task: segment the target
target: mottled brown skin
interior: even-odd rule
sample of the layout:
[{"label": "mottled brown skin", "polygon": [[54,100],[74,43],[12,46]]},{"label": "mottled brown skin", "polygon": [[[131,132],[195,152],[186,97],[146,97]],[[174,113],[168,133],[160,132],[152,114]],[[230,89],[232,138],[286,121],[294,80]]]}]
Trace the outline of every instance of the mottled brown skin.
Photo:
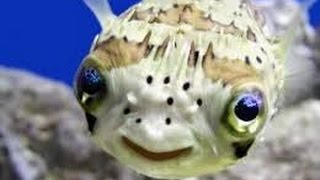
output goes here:
[{"label": "mottled brown skin", "polygon": [[[238,28],[234,26],[233,22],[229,25],[224,25],[218,22],[211,20],[210,16],[206,17],[204,11],[197,9],[196,5],[188,4],[179,4],[181,5],[176,4],[174,7],[167,10],[162,10],[155,14],[151,9],[144,11],[135,12],[131,20],[147,21],[150,23],[159,23],[166,24],[174,26],[181,24],[188,24],[193,26],[197,30],[202,31],[206,31],[213,30],[215,27],[217,32],[223,29],[224,33],[228,34],[244,34]],[[251,32],[246,32],[249,33]]]},{"label": "mottled brown skin", "polygon": [[241,61],[237,60],[232,61],[224,59],[212,59],[204,62],[204,70],[208,78],[212,79],[214,81],[218,81],[216,80],[222,79],[224,84],[229,85],[233,85],[231,86],[235,87],[242,84],[246,82],[257,82],[258,80],[258,75],[254,68],[251,67]]},{"label": "mottled brown skin", "polygon": [[110,71],[113,68],[117,68],[134,64],[138,63],[149,53],[148,44],[151,33],[148,33],[142,43],[129,42],[126,38],[117,39],[113,37],[101,43],[96,46],[94,51],[89,55],[89,60],[91,56],[93,59],[94,57],[93,61],[97,61],[96,63],[102,65],[102,69]]}]

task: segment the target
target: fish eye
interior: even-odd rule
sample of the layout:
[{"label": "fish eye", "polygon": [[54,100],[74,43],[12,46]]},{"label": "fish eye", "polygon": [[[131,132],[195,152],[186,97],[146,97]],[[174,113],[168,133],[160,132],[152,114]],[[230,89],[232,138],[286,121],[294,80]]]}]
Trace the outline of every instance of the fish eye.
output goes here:
[{"label": "fish eye", "polygon": [[91,95],[95,94],[101,90],[105,85],[104,80],[102,77],[102,76],[98,70],[92,67],[88,68],[83,68],[79,75],[79,79],[80,87],[83,91],[84,92]]},{"label": "fish eye", "polygon": [[77,98],[79,102],[85,110],[89,111],[93,109],[97,106],[97,105],[103,98],[103,97],[106,93],[106,83],[104,77],[98,69],[94,67],[84,67],[79,70],[79,71],[77,75],[76,80],[75,90]]},{"label": "fish eye", "polygon": [[255,120],[259,113],[261,106],[261,101],[262,101],[261,97],[249,93],[240,97],[238,101],[236,103],[234,108],[234,112],[238,119],[243,121],[245,122],[249,122]]},{"label": "fish eye", "polygon": [[262,92],[256,89],[237,93],[231,101],[229,105],[226,123],[225,122],[227,128],[234,136],[241,137],[246,137],[251,135],[255,135],[262,128],[266,118],[265,105],[265,99]]}]

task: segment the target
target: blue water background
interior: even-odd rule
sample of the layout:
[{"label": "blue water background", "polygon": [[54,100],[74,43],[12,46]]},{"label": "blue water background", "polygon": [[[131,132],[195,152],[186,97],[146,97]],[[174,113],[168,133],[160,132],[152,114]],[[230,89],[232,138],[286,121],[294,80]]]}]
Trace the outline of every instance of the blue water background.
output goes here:
[{"label": "blue water background", "polygon": [[[98,23],[93,15],[81,0],[0,0],[0,65],[28,70],[53,79],[59,80],[71,85],[73,80],[74,74],[79,64],[88,52],[93,38],[100,30]],[[111,6],[116,14],[120,13],[131,5],[139,1],[137,0],[110,0]],[[320,0],[319,0],[310,12],[311,16],[311,23],[315,26],[320,26]]]}]

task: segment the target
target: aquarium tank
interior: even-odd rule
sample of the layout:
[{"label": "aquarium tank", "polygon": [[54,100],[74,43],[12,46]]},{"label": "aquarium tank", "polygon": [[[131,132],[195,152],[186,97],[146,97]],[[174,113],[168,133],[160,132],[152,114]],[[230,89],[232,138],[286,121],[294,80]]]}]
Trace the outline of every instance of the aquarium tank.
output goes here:
[{"label": "aquarium tank", "polygon": [[[25,1],[1,0],[0,6],[0,180],[145,180],[168,179],[199,180],[280,180],[320,180],[320,147],[319,143],[320,117],[320,0],[63,0],[45,1],[41,0]],[[125,10],[136,7],[135,11]]]}]

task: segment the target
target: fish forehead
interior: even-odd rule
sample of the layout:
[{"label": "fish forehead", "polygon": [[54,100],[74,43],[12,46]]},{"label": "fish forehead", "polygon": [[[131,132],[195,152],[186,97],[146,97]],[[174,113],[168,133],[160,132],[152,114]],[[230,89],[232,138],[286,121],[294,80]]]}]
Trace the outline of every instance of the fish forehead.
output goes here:
[{"label": "fish forehead", "polygon": [[[156,60],[159,59],[176,62],[173,66],[183,66],[184,62],[190,67],[198,67],[202,69],[207,77],[214,80],[224,79],[227,83],[233,81],[235,77],[239,76],[256,80],[262,77],[275,78],[269,74],[275,75],[272,70],[277,62],[272,53],[270,44],[264,34],[256,16],[254,8],[248,1],[232,0],[206,1],[202,0],[170,0],[158,1],[146,0],[132,7],[127,11],[118,19],[110,25],[109,31],[102,33],[95,48],[96,52],[92,54],[99,59],[109,59],[100,62],[108,69],[136,64],[146,59]],[[117,57],[110,58],[110,53]],[[177,60],[181,60],[179,64]]]}]

